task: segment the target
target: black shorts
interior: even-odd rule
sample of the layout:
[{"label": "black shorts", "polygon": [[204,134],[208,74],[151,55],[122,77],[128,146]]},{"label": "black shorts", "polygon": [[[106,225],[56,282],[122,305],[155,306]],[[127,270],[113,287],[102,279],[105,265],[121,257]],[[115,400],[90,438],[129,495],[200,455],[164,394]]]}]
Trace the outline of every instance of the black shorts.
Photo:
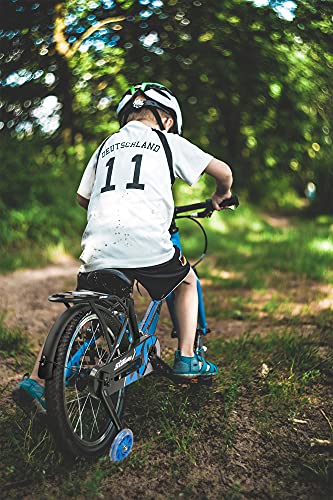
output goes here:
[{"label": "black shorts", "polygon": [[[122,272],[132,281],[137,280],[149,293],[154,300],[160,300],[164,298],[185,279],[190,270],[190,266],[185,257],[181,255],[179,248],[175,246],[175,253],[171,260],[164,263],[153,266],[138,268],[116,268]],[[88,280],[89,272],[87,273],[79,273],[77,279],[77,289],[82,289],[91,290],[92,287]],[[94,283],[94,291],[109,293],[111,288],[108,290],[104,279],[103,281]]]}]

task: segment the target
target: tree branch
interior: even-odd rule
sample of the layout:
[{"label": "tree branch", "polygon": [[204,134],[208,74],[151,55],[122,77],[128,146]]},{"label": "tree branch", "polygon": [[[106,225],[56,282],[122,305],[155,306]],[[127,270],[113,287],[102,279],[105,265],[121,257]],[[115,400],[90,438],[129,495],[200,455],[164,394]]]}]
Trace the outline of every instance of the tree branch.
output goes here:
[{"label": "tree branch", "polygon": [[54,31],[53,36],[55,43],[55,48],[57,53],[65,58],[69,50],[70,50],[70,46],[66,39],[64,32],[65,28],[65,18],[63,5],[64,4],[60,3],[55,6],[55,12]]},{"label": "tree branch", "polygon": [[68,60],[70,60],[77,51],[83,42],[94,33],[99,30],[104,26],[108,24],[113,23],[124,21],[127,18],[124,16],[113,17],[107,18],[98,22],[89,28],[79,39],[74,42],[72,46],[68,43],[65,34],[65,30],[66,26],[65,21],[65,11],[64,4],[58,3],[55,7],[55,19],[54,36],[55,46],[57,53]]},{"label": "tree branch", "polygon": [[70,59],[80,47],[84,40],[91,36],[92,34],[101,29],[104,25],[116,22],[120,22],[125,20],[127,18],[123,16],[119,16],[117,17],[107,18],[103,20],[99,21],[99,22],[92,26],[83,34],[79,40],[75,41],[71,48],[68,51],[66,55],[67,58]]}]

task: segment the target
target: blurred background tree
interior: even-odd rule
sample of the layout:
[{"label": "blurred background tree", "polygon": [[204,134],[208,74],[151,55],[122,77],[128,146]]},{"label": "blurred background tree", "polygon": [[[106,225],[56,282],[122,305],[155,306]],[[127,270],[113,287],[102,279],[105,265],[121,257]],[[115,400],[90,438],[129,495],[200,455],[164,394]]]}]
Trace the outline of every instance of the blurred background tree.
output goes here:
[{"label": "blurred background tree", "polygon": [[0,238],[3,244],[15,245],[33,238],[41,242],[58,241],[71,234],[77,238],[83,221],[74,204],[75,191],[86,161],[105,136],[117,130],[115,111],[118,100],[130,84],[140,81],[158,81],[170,87],[180,100],[184,115],[184,136],[220,158],[230,162],[235,174],[235,191],[267,209],[309,209],[321,213],[333,213],[333,169],[331,165],[331,149],[333,46],[332,21],[333,5],[331,0],[298,0],[290,1],[202,0],[89,0],[1,0],[0,43],[0,134],[1,140],[0,185]]}]

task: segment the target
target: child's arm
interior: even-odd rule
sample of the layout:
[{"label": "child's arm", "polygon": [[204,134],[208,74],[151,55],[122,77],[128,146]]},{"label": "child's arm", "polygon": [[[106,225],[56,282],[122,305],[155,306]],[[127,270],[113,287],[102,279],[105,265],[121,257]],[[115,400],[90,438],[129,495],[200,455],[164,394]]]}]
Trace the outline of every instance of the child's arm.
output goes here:
[{"label": "child's arm", "polygon": [[77,200],[80,206],[86,209],[88,208],[89,203],[89,199],[85,198],[78,194],[77,195]]},{"label": "child's arm", "polygon": [[216,181],[216,190],[212,196],[213,208],[216,210],[221,210],[219,204],[225,199],[229,198],[233,195],[230,190],[232,185],[233,179],[232,172],[229,166],[225,163],[215,158],[213,158],[205,169],[205,173],[213,177]]}]

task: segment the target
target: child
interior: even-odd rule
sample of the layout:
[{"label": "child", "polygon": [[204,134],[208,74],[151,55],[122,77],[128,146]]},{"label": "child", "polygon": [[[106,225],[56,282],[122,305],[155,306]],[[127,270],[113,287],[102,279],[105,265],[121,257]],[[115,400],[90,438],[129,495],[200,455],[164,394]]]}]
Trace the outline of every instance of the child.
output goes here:
[{"label": "child", "polygon": [[[198,302],[195,273],[178,248],[174,247],[170,239],[169,229],[174,211],[172,185],[175,178],[180,178],[192,186],[205,172],[216,179],[216,190],[212,196],[213,209],[220,210],[219,203],[231,196],[232,174],[228,165],[214,158],[180,136],[182,129],[182,114],[177,100],[167,88],[157,83],[141,83],[130,88],[120,101],[117,112],[121,128],[118,132],[108,137],[96,151],[87,165],[77,192],[79,205],[87,209],[87,225],[82,238],[81,265],[78,276],[78,289],[89,289],[87,277],[90,272],[98,269],[113,268],[122,270],[131,280],[135,279],[147,289],[152,298],[158,300],[164,298],[173,290],[175,294],[175,310],[179,327],[179,350],[175,351],[174,374],[186,377],[197,377],[203,375],[215,375],[218,370],[216,365],[201,358],[193,350],[197,324]],[[38,379],[38,359],[30,378],[23,380],[15,391],[14,398],[20,405],[20,398],[36,398],[43,404],[43,394],[42,381]]]}]

